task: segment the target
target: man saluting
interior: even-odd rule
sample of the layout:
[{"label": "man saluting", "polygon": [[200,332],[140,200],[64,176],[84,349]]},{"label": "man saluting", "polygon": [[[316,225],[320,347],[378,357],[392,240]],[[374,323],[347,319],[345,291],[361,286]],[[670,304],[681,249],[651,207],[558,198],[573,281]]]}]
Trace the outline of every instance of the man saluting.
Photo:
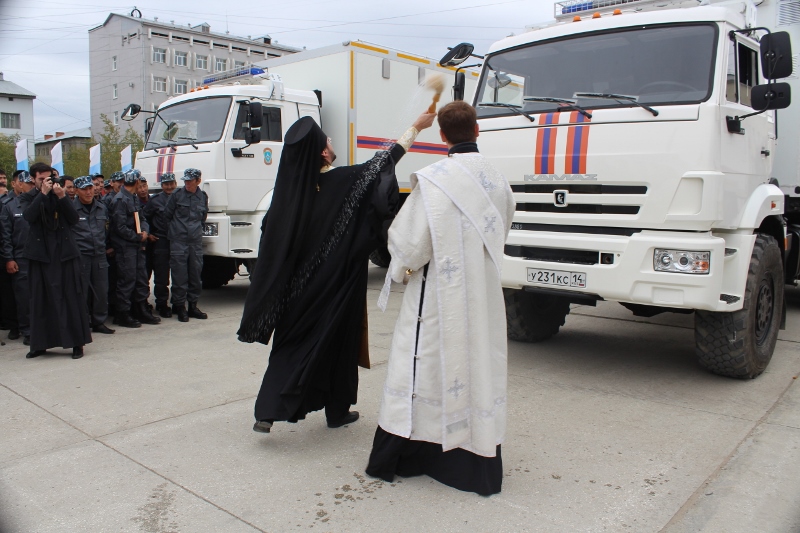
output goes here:
[{"label": "man saluting", "polygon": [[426,113],[419,117],[412,128],[390,150],[378,152],[372,159],[360,165],[332,168],[335,155],[329,139],[311,117],[303,117],[287,130],[270,210],[264,220],[258,260],[247,297],[239,334],[241,341],[268,343],[274,332],[273,345],[269,363],[255,406],[255,431],[269,433],[274,421],[297,422],[311,412],[324,408],[328,426],[333,428],[357,421],[359,413],[348,409],[357,399],[359,351],[364,327],[368,258],[372,250],[385,243],[385,232],[397,208],[399,192],[393,166],[410,147],[419,131],[431,125],[436,114]]}]

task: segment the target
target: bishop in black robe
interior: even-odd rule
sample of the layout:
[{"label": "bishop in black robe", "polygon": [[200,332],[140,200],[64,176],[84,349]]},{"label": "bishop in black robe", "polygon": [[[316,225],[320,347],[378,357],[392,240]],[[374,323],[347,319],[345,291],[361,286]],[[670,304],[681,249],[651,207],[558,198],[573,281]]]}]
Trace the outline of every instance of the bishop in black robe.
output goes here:
[{"label": "bishop in black robe", "polygon": [[404,154],[418,131],[430,126],[436,114],[426,114],[421,116],[401,141],[362,164],[336,168],[328,167],[335,156],[328,138],[310,117],[302,118],[287,131],[271,206],[264,220],[258,261],[252,277],[239,332],[240,341],[273,343],[268,366],[255,406],[256,431],[268,432],[274,421],[298,422],[311,412],[325,408],[329,428],[358,419],[358,412],[348,410],[357,400],[359,354],[364,333],[368,259],[370,252],[385,244],[387,230],[399,206],[399,193],[393,166]]}]

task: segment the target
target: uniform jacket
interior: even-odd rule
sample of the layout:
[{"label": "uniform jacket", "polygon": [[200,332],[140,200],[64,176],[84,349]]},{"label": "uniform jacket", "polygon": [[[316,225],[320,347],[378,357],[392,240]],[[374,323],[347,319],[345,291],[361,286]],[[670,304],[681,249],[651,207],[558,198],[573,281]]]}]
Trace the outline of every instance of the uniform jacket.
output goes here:
[{"label": "uniform jacket", "polygon": [[203,225],[206,220],[208,212],[208,198],[205,192],[198,188],[194,194],[187,192],[185,188],[180,188],[171,195],[164,211],[164,218],[169,221],[168,236],[169,240],[182,243],[202,243]]},{"label": "uniform jacket", "polygon": [[[24,209],[23,216],[30,226],[29,232],[23,255],[28,259],[46,263],[50,263],[50,255],[48,250],[47,241],[54,238],[61,241],[61,253],[59,258],[62,262],[76,258],[80,255],[71,227],[78,222],[78,215],[70,199],[66,195],[62,198],[56,200],[54,193],[48,194],[42,194],[35,189],[21,196],[32,198],[29,204]],[[49,204],[55,211],[55,218],[52,212],[46,212]],[[22,198],[22,205],[26,204],[26,198]]]},{"label": "uniform jacket", "polygon": [[23,257],[23,253],[27,239],[29,229],[29,225],[23,216],[23,209],[20,203],[20,198],[16,197],[3,203],[0,212],[0,254],[5,262],[19,259]]},{"label": "uniform jacket", "polygon": [[141,206],[137,197],[129,192],[123,187],[115,196],[112,203],[111,214],[111,231],[110,240],[114,248],[125,246],[144,246],[141,235],[137,234],[134,213],[139,213],[139,218],[141,231],[149,233],[149,226],[145,217],[141,210]]},{"label": "uniform jacket", "polygon": [[168,235],[169,220],[165,218],[164,211],[171,196],[162,191],[152,196],[144,207],[144,213],[150,226],[152,234],[161,239],[166,239]]},{"label": "uniform jacket", "polygon": [[106,257],[106,245],[109,222],[108,212],[104,203],[96,200],[88,205],[83,204],[77,197],[74,202],[74,205],[79,217],[79,221],[73,228],[76,242],[80,250],[81,254]]}]

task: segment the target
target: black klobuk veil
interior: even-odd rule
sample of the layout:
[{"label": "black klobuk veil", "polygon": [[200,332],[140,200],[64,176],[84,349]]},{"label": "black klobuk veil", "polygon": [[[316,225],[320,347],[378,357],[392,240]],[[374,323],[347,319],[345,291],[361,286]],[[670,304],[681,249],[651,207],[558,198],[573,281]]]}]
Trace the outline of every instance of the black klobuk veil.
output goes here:
[{"label": "black klobuk veil", "polygon": [[321,154],[327,143],[327,137],[311,117],[303,117],[293,124],[286,133],[270,208],[264,219],[257,263],[251,275],[251,281],[238,334],[241,341],[268,344],[276,324],[293,294],[300,290],[295,274],[306,235],[319,179],[321,163]]}]

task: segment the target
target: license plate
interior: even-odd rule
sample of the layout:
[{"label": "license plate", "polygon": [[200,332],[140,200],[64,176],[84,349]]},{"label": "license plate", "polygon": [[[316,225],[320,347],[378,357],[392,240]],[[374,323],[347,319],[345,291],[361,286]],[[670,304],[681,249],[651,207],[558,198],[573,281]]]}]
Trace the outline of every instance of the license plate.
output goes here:
[{"label": "license plate", "polygon": [[586,274],[581,272],[575,272],[552,270],[547,270],[527,268],[527,282],[533,283],[569,287],[586,288]]}]

